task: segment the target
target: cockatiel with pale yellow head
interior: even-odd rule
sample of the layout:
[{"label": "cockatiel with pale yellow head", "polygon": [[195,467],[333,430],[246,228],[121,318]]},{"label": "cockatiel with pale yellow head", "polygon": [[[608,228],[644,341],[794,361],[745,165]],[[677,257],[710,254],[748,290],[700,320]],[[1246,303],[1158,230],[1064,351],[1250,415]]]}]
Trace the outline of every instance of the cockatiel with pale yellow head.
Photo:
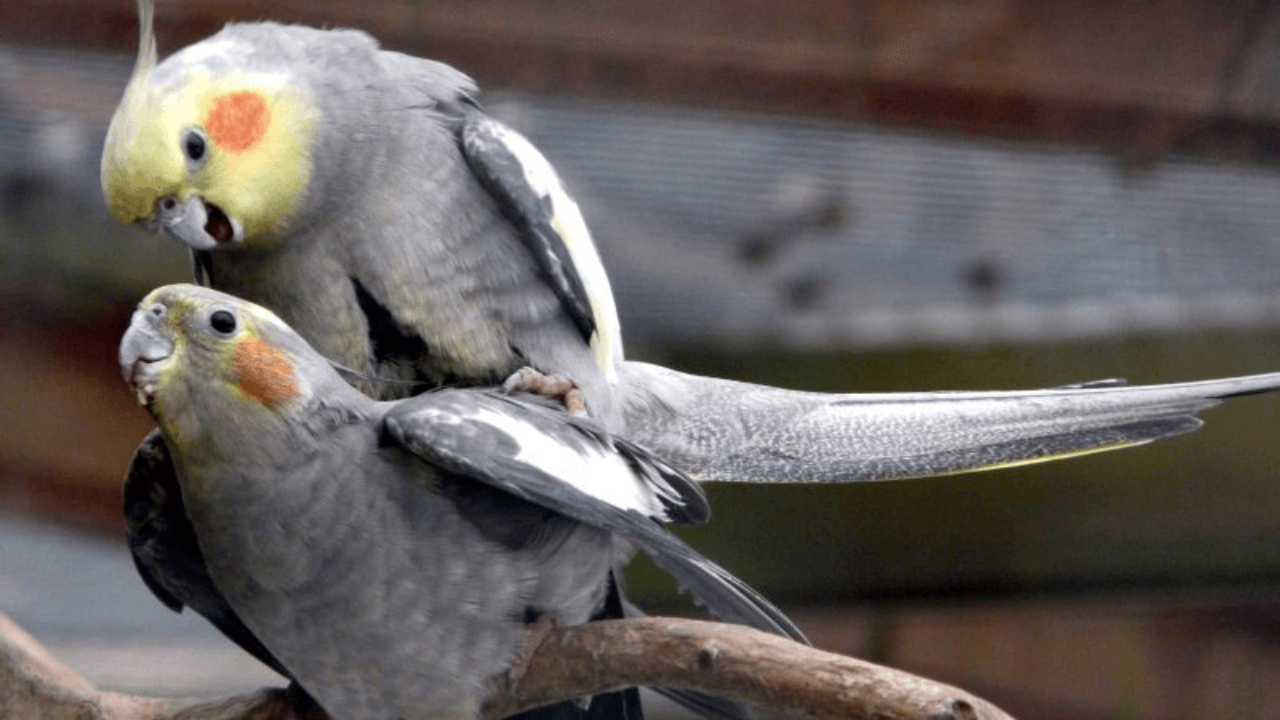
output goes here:
[{"label": "cockatiel with pale yellow head", "polygon": [[[327,357],[363,377],[437,385],[503,382],[524,365],[566,375],[580,388],[594,416],[608,417],[621,345],[612,295],[582,217],[546,160],[521,136],[486,115],[474,100],[475,87],[467,77],[446,65],[381,50],[371,38],[357,31],[326,31],[267,23],[236,25],[157,64],[150,3],[141,4],[143,33],[138,63],[109,129],[102,160],[102,182],[108,206],[117,220],[167,232],[190,247],[203,282],[275,309]],[[408,382],[374,383],[354,380],[370,393],[405,392]]]},{"label": "cockatiel with pale yellow head", "polygon": [[264,23],[236,24],[157,63],[151,1],[142,0],[140,57],[107,136],[102,163],[104,196],[118,220],[168,232],[193,249],[198,280],[272,309],[363,391],[384,398],[440,385],[486,385],[509,380],[525,367],[573,382],[595,421],[644,444],[702,481],[829,482],[906,478],[1000,467],[1138,444],[1199,427],[1193,414],[1225,397],[1280,388],[1280,374],[1146,388],[1107,382],[1028,392],[850,395],[805,393],[695,376],[625,359],[609,284],[580,213],[547,161],[521,136],[483,112],[470,79],[445,64],[382,50],[366,33]]}]

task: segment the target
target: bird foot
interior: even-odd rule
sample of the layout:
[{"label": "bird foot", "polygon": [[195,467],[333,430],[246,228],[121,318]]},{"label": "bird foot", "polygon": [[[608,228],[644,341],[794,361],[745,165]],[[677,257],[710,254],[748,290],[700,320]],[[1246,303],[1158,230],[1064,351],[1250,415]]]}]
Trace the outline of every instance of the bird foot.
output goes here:
[{"label": "bird foot", "polygon": [[574,415],[586,415],[587,411],[581,390],[570,380],[560,375],[546,375],[531,367],[525,366],[513,373],[502,385],[502,390],[507,393],[522,392],[534,394],[559,400],[567,412]]}]

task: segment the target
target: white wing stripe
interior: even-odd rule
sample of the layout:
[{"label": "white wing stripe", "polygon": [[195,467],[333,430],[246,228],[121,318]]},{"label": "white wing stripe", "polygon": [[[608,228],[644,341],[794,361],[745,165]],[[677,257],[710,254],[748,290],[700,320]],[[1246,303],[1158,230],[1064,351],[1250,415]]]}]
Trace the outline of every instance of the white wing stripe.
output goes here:
[{"label": "white wing stripe", "polygon": [[597,329],[592,343],[597,359],[611,384],[616,378],[616,365],[623,360],[622,342],[617,312],[608,278],[577,203],[568,194],[554,169],[541,153],[524,136],[496,122],[493,127],[498,138],[516,158],[523,169],[525,181],[541,196],[549,198],[552,206],[552,225],[564,242],[587,294]]},{"label": "white wing stripe", "polygon": [[650,517],[667,520],[665,510],[653,489],[644,479],[636,475],[626,461],[619,454],[588,444],[586,453],[567,445],[533,425],[506,414],[485,408],[477,408],[467,412],[466,419],[490,426],[514,438],[519,447],[515,460],[542,471],[591,496],[618,508],[638,511]]}]

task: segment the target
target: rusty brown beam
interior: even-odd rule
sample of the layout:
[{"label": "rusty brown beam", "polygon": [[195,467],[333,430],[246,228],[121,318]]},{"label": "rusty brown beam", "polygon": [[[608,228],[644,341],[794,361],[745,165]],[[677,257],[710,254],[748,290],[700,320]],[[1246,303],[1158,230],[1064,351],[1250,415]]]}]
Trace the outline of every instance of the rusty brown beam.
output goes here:
[{"label": "rusty brown beam", "polygon": [[[915,4],[805,0],[632,0],[607,4],[577,0],[548,4],[506,0],[411,2],[277,2],[269,7],[243,0],[160,3],[156,24],[163,54],[212,34],[226,22],[267,19],[333,27],[361,27],[378,37],[386,47],[441,59],[469,72],[488,88],[790,114],[1102,148],[1140,165],[1168,151],[1271,163],[1280,145],[1280,93],[1273,92],[1280,69],[1280,18],[1268,2],[1221,4],[1204,0],[1168,0],[1152,3],[1042,3],[1025,0]],[[130,53],[136,44],[136,15],[130,0],[9,0],[0,7],[0,41]]]},{"label": "rusty brown beam", "polygon": [[54,303],[23,299],[10,289],[0,296],[0,373],[10,380],[0,385],[0,510],[34,516],[77,527],[123,535],[122,481],[134,448],[154,424],[133,399],[115,360],[119,337],[131,311],[133,300],[98,300],[95,310],[85,304],[82,317],[68,317],[49,308]]}]

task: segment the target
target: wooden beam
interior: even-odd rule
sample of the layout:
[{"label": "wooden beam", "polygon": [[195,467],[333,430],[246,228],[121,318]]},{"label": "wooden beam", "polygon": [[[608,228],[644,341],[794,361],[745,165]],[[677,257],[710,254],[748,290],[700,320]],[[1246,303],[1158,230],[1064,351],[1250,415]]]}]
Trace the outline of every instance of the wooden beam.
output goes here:
[{"label": "wooden beam", "polygon": [[[550,4],[502,0],[411,2],[277,2],[268,11],[259,2],[220,0],[202,3],[161,3],[156,16],[162,54],[214,33],[224,22],[269,19],[321,26],[365,28],[387,47],[447,61],[474,75],[484,87],[804,115],[1008,138],[1102,147],[1141,163],[1170,151],[1273,162],[1280,143],[1280,96],[1271,91],[1280,72],[1280,12],[1264,2],[1222,4],[1208,0],[1165,0],[1153,3],[1047,3],[1028,0],[972,0],[903,4],[885,0],[839,3],[816,0],[633,0],[611,3],[570,0]],[[0,41],[131,53],[136,45],[135,12],[129,0],[9,0],[0,7]]]},{"label": "wooden beam", "polygon": [[123,533],[122,481],[135,447],[154,425],[143,409],[137,406],[121,376],[115,358],[120,335],[132,310],[132,303],[107,303],[105,312],[74,320],[22,302],[7,292],[0,299],[10,321],[0,326],[0,373],[11,379],[0,391],[0,481],[0,510],[39,516],[65,524],[115,534]]}]

